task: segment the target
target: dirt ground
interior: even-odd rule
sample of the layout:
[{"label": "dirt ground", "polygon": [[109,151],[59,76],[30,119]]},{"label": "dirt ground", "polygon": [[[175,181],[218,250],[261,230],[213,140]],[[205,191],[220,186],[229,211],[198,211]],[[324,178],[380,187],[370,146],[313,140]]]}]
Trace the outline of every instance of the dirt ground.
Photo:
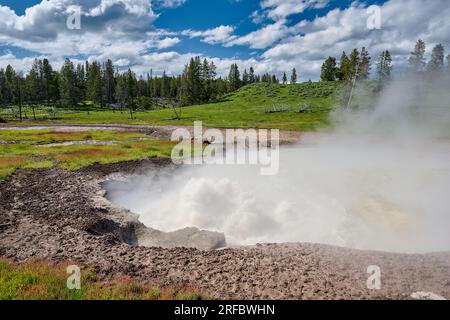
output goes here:
[{"label": "dirt ground", "polygon": [[[171,249],[137,246],[137,231],[143,227],[135,216],[114,206],[105,199],[101,182],[112,173],[138,173],[144,170],[155,170],[168,165],[167,161],[143,161],[104,166],[96,166],[74,172],[57,169],[45,170],[20,170],[7,180],[0,184],[0,256],[18,261],[33,259],[48,259],[54,261],[72,260],[82,265],[92,267],[101,277],[106,278],[116,275],[125,275],[161,286],[184,287],[188,286],[197,287],[212,298],[229,299],[409,299],[413,292],[431,292],[450,299],[450,253],[412,255],[362,251],[312,244],[266,244],[257,246],[205,251],[191,248],[175,248]],[[367,268],[374,264],[381,268],[381,290],[367,290]]]}]

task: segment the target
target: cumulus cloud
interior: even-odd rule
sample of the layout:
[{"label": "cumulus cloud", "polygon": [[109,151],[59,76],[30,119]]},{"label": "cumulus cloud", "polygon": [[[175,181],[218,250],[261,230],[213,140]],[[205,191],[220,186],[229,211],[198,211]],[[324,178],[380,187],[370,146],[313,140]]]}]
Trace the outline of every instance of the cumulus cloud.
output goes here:
[{"label": "cumulus cloud", "polygon": [[177,37],[172,38],[168,37],[158,41],[157,47],[160,49],[163,49],[171,47],[181,42],[181,40]]},{"label": "cumulus cloud", "polygon": [[211,44],[225,43],[232,40],[237,37],[232,35],[235,29],[233,26],[228,26],[222,25],[215,28],[202,31],[188,30],[184,30],[181,35],[189,36],[190,38],[194,38],[198,37],[202,38],[202,41],[206,43]]},{"label": "cumulus cloud", "polygon": [[317,9],[325,7],[331,0],[264,0],[261,4],[262,9],[266,9],[266,13],[268,17],[274,20],[283,19],[291,15],[301,13],[307,9],[312,8]]},{"label": "cumulus cloud", "polygon": [[[238,34],[238,26],[222,25],[206,30],[187,30],[179,32],[156,29],[153,23],[159,16],[152,7],[159,1],[139,0],[47,0],[27,9],[24,15],[18,15],[7,6],[0,6],[0,44],[11,48],[16,47],[36,52],[36,56],[48,56],[59,66],[66,57],[86,58],[90,60],[104,60],[110,58],[121,68],[131,67],[138,73],[146,74],[152,68],[156,73],[164,71],[175,74],[179,73],[192,55],[202,56],[201,52],[177,53],[172,47],[181,43],[186,37],[197,38],[210,45],[243,46],[259,50],[248,60],[212,58],[219,67],[219,75],[226,76],[230,63],[238,63],[241,69],[252,67],[259,73],[268,72],[280,74],[295,67],[298,71],[301,80],[318,79],[322,62],[327,56],[339,56],[343,50],[349,52],[352,48],[366,46],[375,59],[379,52],[388,49],[393,55],[396,70],[403,66],[417,39],[422,38],[428,45],[428,54],[436,43],[442,43],[449,51],[450,7],[447,0],[390,0],[381,5],[382,30],[368,30],[367,25],[368,14],[365,2],[356,1],[348,8],[330,10],[326,15],[292,24],[289,18],[291,14],[325,6],[331,2],[326,0],[262,0],[258,11],[248,19],[264,17],[266,24],[259,26],[257,30],[246,34]],[[0,66],[11,64],[24,72],[31,65],[33,58],[18,59],[10,52],[0,53]],[[67,30],[66,19],[73,5],[81,6],[82,30]],[[167,7],[181,5],[184,1],[161,1],[159,5]],[[257,19],[258,24],[264,21]]]},{"label": "cumulus cloud", "polygon": [[289,33],[289,28],[285,24],[286,20],[282,19],[272,24],[267,25],[260,29],[250,33],[244,36],[234,38],[224,44],[228,47],[235,45],[246,45],[254,49],[263,49],[269,47]]},{"label": "cumulus cloud", "polygon": [[371,30],[367,28],[367,21],[369,14],[366,7],[356,3],[344,10],[336,9],[329,12],[326,16],[317,18],[311,21],[302,21],[288,29],[289,36],[276,45],[264,52],[261,58],[275,64],[295,64],[301,66],[308,64],[315,66],[312,70],[316,76],[319,72],[320,62],[327,57],[339,55],[343,50],[348,51],[355,47],[368,47],[375,58],[383,50],[390,50],[394,57],[394,61],[398,69],[404,65],[417,39],[422,38],[430,47],[442,42],[450,50],[449,34],[450,26],[450,7],[446,0],[392,0],[387,2],[381,7],[382,21],[382,30]]}]

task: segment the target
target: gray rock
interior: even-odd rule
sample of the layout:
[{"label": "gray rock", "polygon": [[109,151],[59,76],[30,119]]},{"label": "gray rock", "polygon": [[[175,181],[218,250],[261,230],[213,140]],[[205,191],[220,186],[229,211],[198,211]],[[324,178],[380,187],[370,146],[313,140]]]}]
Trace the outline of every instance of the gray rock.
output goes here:
[{"label": "gray rock", "polygon": [[226,245],[226,240],[225,235],[221,233],[202,230],[195,228],[186,228],[172,232],[164,232],[148,228],[143,228],[137,231],[138,242],[140,246],[151,247],[176,248],[176,247],[195,248],[201,250],[213,250],[225,247]]}]

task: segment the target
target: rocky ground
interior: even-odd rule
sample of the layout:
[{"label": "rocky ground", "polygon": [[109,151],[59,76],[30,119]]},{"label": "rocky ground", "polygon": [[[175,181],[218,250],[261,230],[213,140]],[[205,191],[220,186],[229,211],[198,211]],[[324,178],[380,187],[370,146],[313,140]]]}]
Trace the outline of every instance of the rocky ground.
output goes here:
[{"label": "rocky ground", "polygon": [[[75,172],[62,171],[58,169],[44,170],[20,170],[10,178],[0,184],[0,256],[18,261],[30,259],[47,259],[55,261],[73,260],[81,265],[90,266],[102,277],[106,278],[118,275],[125,275],[160,286],[185,287],[196,287],[213,298],[236,299],[409,299],[414,292],[430,292],[450,299],[450,253],[419,255],[409,255],[362,251],[310,244],[268,244],[248,247],[213,250],[201,250],[193,248],[177,248],[147,247],[142,245],[169,246],[170,242],[179,245],[195,239],[196,246],[207,248],[220,247],[223,240],[220,234],[203,233],[197,230],[185,230],[176,234],[164,234],[144,227],[135,216],[109,203],[105,198],[101,183],[113,173],[137,173],[143,170],[157,170],[170,164],[166,161],[135,162],[105,166],[96,166]],[[380,266],[382,274],[382,290],[367,290],[367,268],[372,265]]]}]

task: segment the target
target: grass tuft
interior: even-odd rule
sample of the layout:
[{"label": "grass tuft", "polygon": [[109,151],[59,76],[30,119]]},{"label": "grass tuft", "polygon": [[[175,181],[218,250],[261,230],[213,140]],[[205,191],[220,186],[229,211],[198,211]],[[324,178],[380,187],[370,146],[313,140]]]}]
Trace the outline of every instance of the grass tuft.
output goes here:
[{"label": "grass tuft", "polygon": [[207,299],[207,296],[201,294],[195,289],[178,290],[169,288],[161,288],[135,281],[129,278],[118,278],[107,281],[100,281],[91,270],[87,269],[81,271],[81,290],[69,290],[67,287],[67,277],[66,268],[73,263],[67,262],[56,264],[45,261],[31,261],[21,264],[17,264],[5,259],[0,259],[0,300],[202,300]]}]

